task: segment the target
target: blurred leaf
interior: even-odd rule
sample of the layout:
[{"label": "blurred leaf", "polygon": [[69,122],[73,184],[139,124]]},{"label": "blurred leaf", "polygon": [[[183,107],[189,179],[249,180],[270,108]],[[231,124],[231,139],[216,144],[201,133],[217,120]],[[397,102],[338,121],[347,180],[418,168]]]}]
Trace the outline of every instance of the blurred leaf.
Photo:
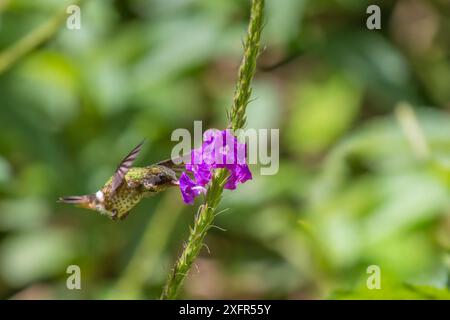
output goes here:
[{"label": "blurred leaf", "polygon": [[44,225],[50,213],[50,209],[45,202],[38,198],[21,198],[14,200],[5,200],[0,203],[0,212],[2,213],[0,216],[0,230],[29,230]]},{"label": "blurred leaf", "polygon": [[368,289],[364,280],[352,290],[344,291],[336,291],[329,297],[332,299],[341,299],[372,300],[406,300],[415,299],[422,300],[429,299],[438,300],[440,299],[445,300],[450,298],[450,291],[444,288],[437,288],[429,286],[414,285],[405,283],[398,283],[389,275],[381,277],[381,289]]},{"label": "blurred leaf", "polygon": [[40,112],[43,117],[43,121],[40,125],[47,129],[59,127],[69,120],[75,115],[78,103],[76,95],[76,71],[71,63],[63,56],[55,52],[41,52],[32,56],[18,71],[15,80],[17,84],[14,88],[18,96],[24,96],[29,97],[27,103],[34,102],[26,108],[35,108]]},{"label": "blurred leaf", "polygon": [[295,38],[299,31],[302,21],[302,16],[304,12],[304,8],[307,2],[304,0],[298,0],[294,1],[288,0],[279,0],[275,1],[267,1],[266,5],[267,19],[267,24],[264,30],[263,36],[268,39],[267,41],[272,46],[285,44]]},{"label": "blurred leaf", "polygon": [[11,168],[7,160],[4,158],[0,156],[0,184],[2,184],[9,181],[11,177]]},{"label": "blurred leaf", "polygon": [[[261,129],[278,128],[280,124],[281,113],[282,109],[280,96],[276,87],[276,84],[268,81],[255,81],[255,83],[252,90],[254,99],[248,106],[247,111],[247,128],[256,129]],[[268,139],[270,139],[270,134],[268,134]]]},{"label": "blurred leaf", "polygon": [[422,101],[418,96],[411,80],[411,72],[406,60],[398,49],[396,48],[378,33],[368,30],[364,32],[351,30],[352,32],[333,33],[326,40],[321,49],[323,54],[331,61],[341,68],[342,72],[351,76],[353,80],[372,89],[377,100],[376,105],[385,108],[399,101],[406,100],[414,104],[420,104]]},{"label": "blurred leaf", "polygon": [[293,113],[290,119],[288,130],[289,146],[292,150],[308,153],[316,153],[321,151],[338,138],[351,124],[357,113],[361,97],[361,89],[350,81],[337,74],[333,74],[328,80],[322,81],[309,82],[300,87],[298,93],[295,94],[293,102]]},{"label": "blurred leaf", "polygon": [[4,281],[14,287],[18,287],[23,286],[33,281],[41,280],[56,273],[64,274],[70,260],[73,256],[69,241],[68,234],[64,232],[47,230],[32,232],[25,234],[20,234],[10,237],[3,242],[0,247],[0,274]]}]

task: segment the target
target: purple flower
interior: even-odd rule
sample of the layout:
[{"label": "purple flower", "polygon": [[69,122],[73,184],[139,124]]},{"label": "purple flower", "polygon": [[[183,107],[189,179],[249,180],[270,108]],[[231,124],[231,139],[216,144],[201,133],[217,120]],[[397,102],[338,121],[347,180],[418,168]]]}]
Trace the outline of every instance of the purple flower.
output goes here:
[{"label": "purple flower", "polygon": [[232,190],[236,189],[237,184],[246,182],[248,180],[252,179],[252,175],[246,163],[246,145],[238,142],[237,138],[232,134],[231,130],[227,129],[222,131],[215,129],[208,129],[203,136],[203,143],[200,148],[192,150],[190,162],[186,164],[186,170],[192,173],[194,177],[194,181],[184,172],[180,179],[180,187],[183,199],[185,203],[192,204],[195,197],[201,193],[206,191],[206,187],[212,179],[213,169],[226,168],[230,173],[228,180],[223,188]]},{"label": "purple flower", "polygon": [[206,192],[205,188],[196,184],[184,171],[181,176],[179,181],[180,183],[180,187],[182,195],[183,201],[188,204],[192,204],[194,203],[194,199],[200,194]]},{"label": "purple flower", "polygon": [[238,165],[234,166],[231,170],[227,169],[230,171],[230,175],[224,187],[226,189],[232,190],[236,189],[238,183],[244,183],[248,180],[252,180],[252,175],[247,165],[243,165]]},{"label": "purple flower", "polygon": [[202,152],[201,148],[199,149],[194,149],[191,153],[191,162],[186,164],[186,170],[193,172],[195,180],[199,185],[204,186],[208,184],[212,177],[211,169],[209,164],[205,163],[202,159]]}]

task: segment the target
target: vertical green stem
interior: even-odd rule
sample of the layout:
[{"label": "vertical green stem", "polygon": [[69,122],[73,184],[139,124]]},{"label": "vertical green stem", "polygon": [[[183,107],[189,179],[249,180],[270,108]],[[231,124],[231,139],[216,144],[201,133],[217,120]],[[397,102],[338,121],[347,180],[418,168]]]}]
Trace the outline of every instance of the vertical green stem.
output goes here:
[{"label": "vertical green stem", "polygon": [[239,69],[237,82],[233,102],[233,104],[229,113],[229,127],[233,130],[237,130],[243,128],[246,123],[246,108],[250,100],[252,90],[250,85],[255,73],[257,59],[260,49],[260,39],[263,23],[263,18],[264,0],[259,1],[253,1],[252,5],[250,21],[248,28],[247,37],[244,43],[244,55]]},{"label": "vertical green stem", "polygon": [[[228,172],[224,169],[220,169],[215,172],[213,179],[205,197],[205,201],[199,208],[188,240],[181,255],[178,259],[169,275],[160,299],[176,299],[180,289],[195,260],[203,246],[203,242],[209,229],[212,227],[215,216],[215,211],[221,200],[224,186],[228,177]],[[260,46],[260,37],[263,24],[263,16],[264,0],[252,0],[250,21],[247,34],[244,44],[244,55],[239,70],[238,78],[232,107],[229,113],[229,126],[233,131],[242,128],[246,122],[245,112],[251,95],[251,82],[255,72],[257,58]]]}]

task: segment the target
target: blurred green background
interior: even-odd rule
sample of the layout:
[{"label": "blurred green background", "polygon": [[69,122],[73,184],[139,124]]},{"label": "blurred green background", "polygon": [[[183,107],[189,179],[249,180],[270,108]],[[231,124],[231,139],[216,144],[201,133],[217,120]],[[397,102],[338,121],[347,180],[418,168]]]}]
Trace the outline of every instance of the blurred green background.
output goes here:
[{"label": "blurred green background", "polygon": [[[248,128],[280,128],[280,170],[275,176],[260,176],[258,166],[252,166],[254,178],[234,192],[226,191],[220,209],[230,208],[217,218],[216,225],[227,230],[212,229],[207,236],[207,244],[184,286],[181,298],[266,298],[283,299],[450,298],[450,38],[450,6],[447,0],[366,1],[362,0],[267,0],[262,54],[254,84],[253,100],[248,107]],[[141,202],[125,221],[115,222],[92,212],[56,203],[58,196],[95,192],[105,181],[125,154],[145,136],[147,143],[135,165],[147,165],[169,157],[175,143],[170,141],[170,133],[177,128],[193,129],[193,120],[202,120],[205,127],[226,127],[226,110],[231,104],[249,11],[249,0],[87,0],[81,3],[81,30],[67,30],[64,20],[49,31],[49,39],[1,71],[0,83],[0,297],[6,299],[60,299],[157,298],[172,265],[187,238],[197,206],[185,206],[177,189]],[[57,15],[69,0],[0,0],[0,49],[2,53]],[[379,4],[382,11],[382,30],[372,31],[366,29],[367,5]],[[81,290],[66,289],[67,267],[73,264],[81,266]],[[378,265],[381,270],[381,290],[367,290],[367,266]]]}]

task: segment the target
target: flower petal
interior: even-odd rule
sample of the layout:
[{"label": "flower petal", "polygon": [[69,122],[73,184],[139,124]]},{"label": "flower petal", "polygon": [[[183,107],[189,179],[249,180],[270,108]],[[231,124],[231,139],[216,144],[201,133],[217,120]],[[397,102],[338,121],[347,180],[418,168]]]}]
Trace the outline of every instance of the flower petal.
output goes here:
[{"label": "flower petal", "polygon": [[191,179],[186,173],[182,174],[179,181],[183,199],[185,203],[193,204],[195,198],[201,193],[205,193],[207,184],[211,181],[213,170],[220,168],[226,168],[230,173],[229,177],[224,187],[226,189],[234,190],[239,183],[244,183],[248,180],[252,179],[252,175],[246,162],[247,154],[246,143],[239,143],[230,129],[220,131],[216,129],[209,129],[204,134],[203,138],[204,142],[200,148],[192,150],[190,163],[186,163],[186,170],[192,172],[195,179]]},{"label": "flower petal", "polygon": [[237,185],[240,183],[244,183],[248,180],[252,180],[252,175],[250,170],[248,166],[246,164],[244,165],[239,165],[231,166],[227,167],[230,172],[230,175],[224,187],[226,189],[232,190],[236,189]]},{"label": "flower petal", "polygon": [[183,200],[186,204],[193,204],[195,198],[201,193],[203,193],[207,190],[203,187],[198,185],[184,172],[183,172],[179,180],[180,188]]}]

